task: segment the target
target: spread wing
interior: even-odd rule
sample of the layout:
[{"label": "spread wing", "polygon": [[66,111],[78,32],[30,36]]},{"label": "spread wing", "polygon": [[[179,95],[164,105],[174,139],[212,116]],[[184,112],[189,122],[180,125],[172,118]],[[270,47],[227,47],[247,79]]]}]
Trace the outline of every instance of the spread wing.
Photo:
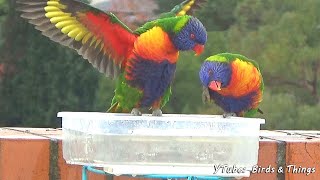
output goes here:
[{"label": "spread wing", "polygon": [[92,64],[97,69],[108,77],[114,78],[119,75],[121,68],[132,51],[133,45],[136,37],[129,28],[122,23],[116,16],[111,13],[106,13],[79,1],[73,0],[20,0],[16,2],[21,6],[17,9],[23,12],[21,16],[26,19],[32,24],[35,25],[35,28],[41,31],[43,35],[48,37],[52,40],[75,50]]},{"label": "spread wing", "polygon": [[186,0],[181,3],[177,5],[169,12],[161,14],[160,17],[161,18],[176,16],[189,15],[193,15],[196,10],[201,8],[202,5],[208,1],[206,0]]}]

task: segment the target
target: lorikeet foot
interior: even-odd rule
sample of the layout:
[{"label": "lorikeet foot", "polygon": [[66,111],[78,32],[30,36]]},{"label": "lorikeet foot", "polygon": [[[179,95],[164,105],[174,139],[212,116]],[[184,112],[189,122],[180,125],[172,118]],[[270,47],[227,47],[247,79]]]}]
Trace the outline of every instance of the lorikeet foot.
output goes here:
[{"label": "lorikeet foot", "polygon": [[131,112],[132,115],[137,116],[141,116],[142,115],[141,111],[137,108],[133,108]]},{"label": "lorikeet foot", "polygon": [[154,109],[152,113],[152,116],[162,116],[162,111],[159,109]]},{"label": "lorikeet foot", "polygon": [[237,116],[236,113],[231,113],[233,112],[229,113],[225,113],[227,112],[223,113],[223,118],[226,118],[231,116],[236,117]]},{"label": "lorikeet foot", "polygon": [[210,96],[208,87],[203,86],[202,99],[202,101],[203,103],[210,102]]}]

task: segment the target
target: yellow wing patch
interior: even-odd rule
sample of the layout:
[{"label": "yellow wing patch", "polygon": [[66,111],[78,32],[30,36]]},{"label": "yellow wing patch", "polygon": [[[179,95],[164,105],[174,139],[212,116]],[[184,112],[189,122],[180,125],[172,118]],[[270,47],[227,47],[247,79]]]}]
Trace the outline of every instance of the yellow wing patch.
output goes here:
[{"label": "yellow wing patch", "polygon": [[[117,77],[120,73],[122,61],[118,56],[123,54],[122,53],[116,54],[118,49],[113,48],[113,46],[118,47],[114,39],[118,38],[126,42],[135,38],[134,34],[129,40],[125,38],[121,39],[121,36],[113,39],[104,34],[102,28],[107,28],[106,31],[110,30],[112,32],[113,28],[97,26],[93,23],[100,24],[94,21],[99,21],[103,24],[105,19],[108,23],[113,16],[109,15],[91,7],[90,5],[74,0],[17,0],[17,10],[22,12],[21,17],[28,20],[29,23],[34,25],[37,30],[41,31],[43,35],[60,44],[76,50],[83,58],[88,60],[92,65],[107,76],[113,78]],[[130,29],[126,33],[132,32]]]},{"label": "yellow wing patch", "polygon": [[88,29],[75,18],[77,17],[72,17],[72,13],[67,13],[63,11],[67,7],[64,5],[59,3],[59,0],[49,0],[46,7],[44,7],[45,13],[46,11],[45,16],[50,19],[50,22],[55,25],[56,28],[60,29],[62,33],[75,40],[76,41],[81,41],[83,45],[84,44],[92,37],[93,37],[90,43],[90,46],[94,45],[96,49],[100,43],[100,50],[102,50],[105,44],[101,43],[101,40],[97,40],[91,32],[87,30]]},{"label": "yellow wing patch", "polygon": [[195,0],[191,0],[191,1],[187,3],[187,4],[183,6],[182,10],[176,15],[178,16],[182,16],[186,14],[188,10],[190,10],[192,6],[195,2]]}]

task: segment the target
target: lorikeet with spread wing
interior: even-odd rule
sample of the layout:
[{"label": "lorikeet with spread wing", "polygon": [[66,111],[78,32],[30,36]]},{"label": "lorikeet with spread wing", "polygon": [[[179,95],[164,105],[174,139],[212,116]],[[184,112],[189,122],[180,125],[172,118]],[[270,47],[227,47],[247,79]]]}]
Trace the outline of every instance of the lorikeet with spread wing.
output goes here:
[{"label": "lorikeet with spread wing", "polygon": [[262,113],[258,106],[262,100],[262,98],[264,87],[263,79],[258,65],[255,61],[247,58],[247,57],[237,54],[225,53],[221,53],[207,58],[202,65],[199,74],[201,82],[203,86],[203,100],[208,101],[212,100],[225,111],[223,117],[234,116],[251,117],[258,111]]},{"label": "lorikeet with spread wing", "polygon": [[116,85],[115,94],[109,112],[130,112],[135,115],[141,115],[140,108],[152,108],[153,114],[158,116],[162,115],[161,109],[168,101],[171,94],[171,84],[173,80],[176,68],[176,64],[179,55],[179,51],[194,50],[198,55],[202,52],[207,39],[206,29],[198,19],[189,15],[203,0],[188,0],[177,6],[170,12],[163,15],[161,18],[148,22],[134,31],[131,30],[125,25],[113,14],[109,12],[104,12],[79,1],[73,0],[20,0],[16,2],[22,6],[18,9],[23,12],[22,17],[26,19],[45,35],[52,40],[75,50],[92,64],[97,69],[108,77],[116,78]]}]

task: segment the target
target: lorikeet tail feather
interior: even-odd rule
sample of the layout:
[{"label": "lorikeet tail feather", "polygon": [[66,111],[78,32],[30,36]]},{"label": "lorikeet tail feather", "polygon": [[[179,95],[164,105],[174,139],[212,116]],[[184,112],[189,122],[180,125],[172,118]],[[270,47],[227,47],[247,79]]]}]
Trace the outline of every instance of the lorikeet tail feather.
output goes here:
[{"label": "lorikeet tail feather", "polygon": [[130,111],[126,109],[122,108],[118,102],[115,103],[111,105],[111,106],[107,111],[107,113],[129,113]]},{"label": "lorikeet tail feather", "polygon": [[115,113],[117,111],[118,103],[114,103],[107,111],[109,113]]}]

